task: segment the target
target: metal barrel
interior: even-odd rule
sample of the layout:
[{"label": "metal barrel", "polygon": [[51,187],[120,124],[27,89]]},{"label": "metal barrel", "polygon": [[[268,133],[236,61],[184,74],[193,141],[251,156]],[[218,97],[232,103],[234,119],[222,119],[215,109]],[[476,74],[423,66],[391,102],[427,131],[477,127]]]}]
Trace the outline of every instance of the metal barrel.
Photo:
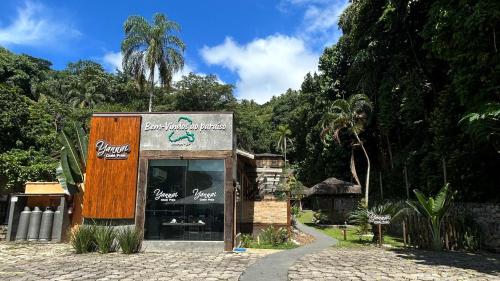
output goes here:
[{"label": "metal barrel", "polygon": [[62,210],[62,206],[58,206],[57,210],[54,213],[54,217],[52,227],[51,236],[51,240],[55,240],[60,239],[60,233],[61,229],[60,228],[62,225],[62,220],[63,218],[61,210]]},{"label": "metal barrel", "polygon": [[34,241],[38,240],[39,233],[41,220],[42,214],[42,212],[38,207],[34,207],[34,209],[31,214],[29,222],[28,231],[28,236],[27,234],[28,241]]},{"label": "metal barrel", "polygon": [[40,226],[39,237],[39,241],[49,241],[51,238],[52,227],[53,223],[54,213],[48,206],[44,212],[43,212]]},{"label": "metal barrel", "polygon": [[27,238],[28,228],[31,212],[29,207],[25,207],[23,211],[21,212],[19,220],[16,234],[15,239],[17,241],[25,241]]}]

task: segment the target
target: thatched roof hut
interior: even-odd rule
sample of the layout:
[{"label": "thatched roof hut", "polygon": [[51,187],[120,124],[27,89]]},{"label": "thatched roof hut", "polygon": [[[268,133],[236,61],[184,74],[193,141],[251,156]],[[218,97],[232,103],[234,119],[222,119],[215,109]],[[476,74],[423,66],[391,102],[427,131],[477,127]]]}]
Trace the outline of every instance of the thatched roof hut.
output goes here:
[{"label": "thatched roof hut", "polygon": [[355,184],[350,182],[343,181],[333,177],[331,177],[319,183],[308,189],[306,189],[305,194],[307,196],[318,195],[316,196],[327,195],[357,195],[361,194],[361,186]]}]

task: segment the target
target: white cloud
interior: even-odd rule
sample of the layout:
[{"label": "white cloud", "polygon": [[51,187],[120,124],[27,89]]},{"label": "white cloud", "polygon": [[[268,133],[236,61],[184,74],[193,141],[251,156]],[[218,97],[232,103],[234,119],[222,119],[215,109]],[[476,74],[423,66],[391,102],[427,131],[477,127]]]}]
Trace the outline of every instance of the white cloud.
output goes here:
[{"label": "white cloud", "polygon": [[122,56],[121,52],[108,52],[103,56],[102,60],[105,67],[108,71],[113,72],[117,70],[122,71]]},{"label": "white cloud", "polygon": [[240,45],[230,38],[226,38],[224,42],[215,46],[206,46],[201,49],[200,53],[206,63],[210,65],[219,65],[238,75],[236,83],[236,94],[239,98],[252,99],[260,103],[266,102],[273,96],[280,95],[290,88],[295,89],[299,88],[306,73],[316,71],[319,57],[324,47],[335,43],[341,33],[338,28],[338,19],[342,12],[349,4],[349,0],[282,0],[277,7],[281,12],[287,13],[292,10],[303,12],[302,18],[293,35],[288,36],[280,34],[269,36],[265,38],[257,38],[250,42]]},{"label": "white cloud", "polygon": [[54,19],[51,15],[51,11],[44,6],[27,0],[22,6],[18,7],[16,16],[14,20],[5,26],[0,26],[0,44],[7,45],[18,45],[41,46],[51,45],[55,46],[59,45],[63,39],[75,38],[81,35],[79,31],[71,27],[69,23]]},{"label": "white cloud", "polygon": [[334,44],[340,35],[340,32],[338,26],[338,21],[341,14],[349,4],[349,1],[343,0],[334,0],[330,1],[318,2],[301,3],[307,7],[303,17],[303,21],[298,30],[299,36],[308,41],[316,41],[312,43],[319,43],[324,46]]},{"label": "white cloud", "polygon": [[341,33],[338,27],[338,21],[341,14],[349,4],[350,0],[282,0],[277,7],[282,13],[287,13],[291,10],[295,10],[304,11],[302,21],[297,28],[296,32],[297,36],[311,44],[323,47],[333,44],[336,42]]},{"label": "white cloud", "polygon": [[306,48],[304,41],[295,37],[291,37],[278,34],[258,39],[241,46],[228,36],[222,44],[212,47],[202,47],[201,54],[206,63],[213,65],[219,65],[228,69],[238,74],[239,78],[236,84],[236,94],[239,98],[252,99],[260,103],[268,101],[272,96],[276,96],[281,94],[290,88],[298,88],[307,72],[316,70],[318,55],[313,53]]},{"label": "white cloud", "polygon": [[[109,72],[113,72],[117,70],[121,71],[123,70],[122,65],[122,60],[123,58],[121,52],[107,52],[101,59],[105,67]],[[189,64],[185,64],[182,70],[178,72],[173,75],[173,82],[177,82],[183,78],[181,77],[187,75],[192,72],[201,75],[205,75],[202,73],[196,73],[195,68]],[[158,81],[158,71],[155,71],[155,81]]]}]

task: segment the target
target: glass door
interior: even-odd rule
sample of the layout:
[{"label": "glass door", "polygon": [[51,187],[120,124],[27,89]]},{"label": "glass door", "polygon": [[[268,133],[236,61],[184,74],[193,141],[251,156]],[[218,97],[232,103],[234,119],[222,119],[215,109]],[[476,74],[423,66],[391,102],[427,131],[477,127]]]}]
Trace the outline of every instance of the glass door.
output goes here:
[{"label": "glass door", "polygon": [[223,241],[224,219],[224,160],[149,160],[145,222],[145,239],[152,240],[192,240]]}]

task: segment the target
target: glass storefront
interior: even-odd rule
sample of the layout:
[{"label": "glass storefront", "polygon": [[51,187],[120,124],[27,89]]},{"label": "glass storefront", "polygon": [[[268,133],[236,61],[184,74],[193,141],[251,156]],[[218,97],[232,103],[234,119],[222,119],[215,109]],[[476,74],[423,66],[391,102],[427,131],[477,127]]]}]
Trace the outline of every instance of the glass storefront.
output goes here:
[{"label": "glass storefront", "polygon": [[224,228],[224,160],[150,160],[148,167],[147,191],[145,217],[145,229],[144,238],[150,240],[189,240],[222,241]]}]

